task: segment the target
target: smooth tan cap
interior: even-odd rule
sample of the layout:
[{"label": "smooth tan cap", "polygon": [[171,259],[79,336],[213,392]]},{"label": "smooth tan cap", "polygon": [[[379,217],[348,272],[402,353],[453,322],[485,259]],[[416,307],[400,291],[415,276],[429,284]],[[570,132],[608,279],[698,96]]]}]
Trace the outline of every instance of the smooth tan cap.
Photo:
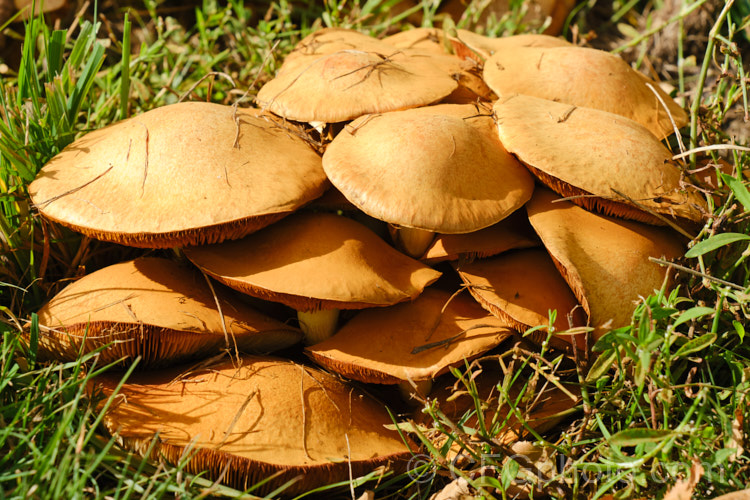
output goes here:
[{"label": "smooth tan cap", "polygon": [[515,333],[506,322],[489,315],[465,293],[451,299],[451,294],[441,290],[429,289],[412,302],[401,304],[385,309],[362,311],[342,327],[337,334],[322,342],[306,348],[307,354],[320,365],[345,377],[363,382],[393,384],[408,380],[418,381],[431,379],[448,370],[493,348]]},{"label": "smooth tan cap", "polygon": [[162,107],[87,134],[70,145],[43,167],[29,189],[33,202],[44,216],[92,237],[138,247],[157,248],[214,242],[240,237],[279,219],[322,194],[328,185],[318,156],[306,143],[275,124],[229,106],[198,102],[186,102]]},{"label": "smooth tan cap", "polygon": [[310,34],[301,40],[285,58],[280,72],[284,72],[294,60],[304,58],[310,60],[339,51],[355,50],[378,53],[385,55],[389,55],[397,51],[396,47],[384,40],[377,39],[354,30],[342,28],[322,28]]},{"label": "smooth tan cap", "polygon": [[618,56],[600,50],[571,46],[547,48],[530,47],[498,52],[486,61],[484,68],[484,78],[487,84],[501,99],[516,94],[524,94],[568,104],[602,110],[627,117],[641,124],[659,139],[671,135],[674,130],[667,113],[654,92],[648,88],[647,83],[651,85],[667,106],[678,127],[688,124],[687,113],[662,90],[659,85],[634,70]]},{"label": "smooth tan cap", "polygon": [[383,41],[399,49],[416,49],[430,52],[434,54],[447,54],[444,33],[442,30],[434,28],[418,27],[405,30],[383,38]]},{"label": "smooth tan cap", "polygon": [[[497,316],[507,321],[522,333],[532,327],[549,325],[549,311],[556,310],[557,314],[554,326],[557,332],[587,325],[587,319],[575,296],[562,277],[547,253],[544,249],[526,249],[507,253],[488,259],[483,259],[455,266],[470,292],[483,307]],[[579,349],[585,349],[585,338],[558,337],[552,336],[551,342],[557,347],[565,347],[571,343]],[[547,331],[543,330],[530,336],[532,341],[543,342],[547,337]]]},{"label": "smooth tan cap", "polygon": [[529,224],[525,211],[520,210],[496,224],[475,232],[459,234],[437,234],[435,238],[420,260],[430,265],[445,261],[471,261],[477,258],[485,258],[505,252],[512,249],[533,247],[540,244]]},{"label": "smooth tan cap", "polygon": [[644,208],[667,216],[696,221],[702,220],[705,203],[704,197],[683,182],[681,170],[671,159],[672,155],[668,149],[641,125],[624,117],[603,111],[521,95],[497,101],[494,106],[500,138],[506,148],[525,164],[546,184],[564,196],[575,196],[574,202],[607,214],[655,223],[659,222],[655,217],[633,204],[632,199]]},{"label": "smooth tan cap", "polygon": [[312,60],[306,57],[294,60],[284,67],[277,77],[264,85],[259,91],[256,99],[259,106],[287,119],[308,122],[316,121],[328,123],[347,121],[369,113],[377,113],[422,106],[438,101],[457,88],[457,82],[427,60],[406,55],[397,48],[391,53],[384,54],[362,50],[342,50]]},{"label": "smooth tan cap", "polygon": [[148,257],[110,266],[90,274],[71,284],[58,294],[38,312],[42,333],[40,337],[40,353],[48,357],[68,361],[75,360],[81,352],[86,353],[112,343],[100,353],[100,360],[107,364],[124,357],[130,362],[141,355],[140,366],[147,367],[172,365],[190,359],[214,355],[228,346],[261,353],[285,348],[301,340],[302,334],[298,329],[283,324],[229,298],[220,292],[217,296],[223,314],[217,310],[216,300],[203,276],[194,270],[163,258]]},{"label": "smooth tan cap", "polygon": [[299,213],[244,239],[212,246],[185,248],[185,255],[206,272],[227,285],[254,296],[284,303],[298,310],[308,311],[333,308],[352,309],[389,305],[416,298],[428,284],[440,277],[440,273],[396,251],[363,225],[345,217],[327,213],[307,214]]},{"label": "smooth tan cap", "polygon": [[559,200],[558,196],[546,189],[537,189],[531,201],[526,205],[530,220],[565,279],[590,317],[590,325],[596,328],[595,336],[600,336],[608,329],[621,327],[630,324],[634,301],[647,296],[661,288],[667,275],[667,269],[650,261],[649,257],[672,259],[682,256],[686,248],[671,230],[635,222],[616,219],[591,213],[569,202]]},{"label": "smooth tan cap", "polygon": [[482,62],[497,52],[510,51],[520,47],[549,47],[570,46],[573,45],[563,39],[547,35],[530,33],[497,38],[485,36],[465,29],[457,29],[455,35],[449,38],[456,54],[460,57],[473,59]]},{"label": "smooth tan cap", "polygon": [[492,118],[471,105],[440,105],[397,112],[366,116],[356,120],[341,132],[328,147],[323,158],[324,169],[332,183],[355,205],[370,216],[397,225],[444,233],[464,233],[478,230],[498,222],[524,204],[532,194],[533,182],[527,171],[504,149],[497,136]]},{"label": "smooth tan cap", "polygon": [[[151,458],[177,464],[186,454],[192,457],[185,467],[192,474],[205,473],[207,477],[242,491],[279,472],[253,494],[267,494],[297,476],[301,477],[282,494],[291,495],[348,479],[350,469],[355,478],[381,466],[392,468],[412,455],[397,432],[384,428],[393,421],[382,405],[327,373],[280,359],[248,356],[239,360],[225,361],[197,371],[188,371],[187,367],[133,375],[121,389],[113,406],[104,417],[105,426],[112,433],[117,433],[125,446],[141,454],[146,453],[153,439],[157,439]],[[122,374],[112,373],[97,377],[93,384],[102,388],[105,395],[110,395],[120,381]]]}]

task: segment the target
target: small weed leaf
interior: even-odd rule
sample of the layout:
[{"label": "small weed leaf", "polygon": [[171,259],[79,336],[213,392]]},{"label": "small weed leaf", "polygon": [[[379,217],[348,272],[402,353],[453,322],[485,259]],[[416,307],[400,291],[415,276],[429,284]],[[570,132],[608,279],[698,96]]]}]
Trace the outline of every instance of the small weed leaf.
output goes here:
[{"label": "small weed leaf", "polygon": [[686,252],[685,257],[692,258],[700,256],[726,245],[739,241],[750,240],[750,235],[739,233],[721,233],[700,242]]},{"label": "small weed leaf", "polygon": [[721,174],[722,179],[730,188],[734,194],[735,198],[741,203],[746,211],[750,211],[750,193],[742,182],[738,179],[726,174]]},{"label": "small weed leaf", "polygon": [[692,339],[679,348],[674,357],[683,357],[695,352],[703,350],[715,342],[717,338],[717,333],[709,333],[693,339]]},{"label": "small weed leaf", "polygon": [[586,381],[590,382],[598,379],[606,373],[612,366],[617,354],[615,349],[611,349],[601,354],[594,363],[586,377]]},{"label": "small weed leaf", "polygon": [[614,434],[609,440],[609,444],[615,446],[635,446],[646,443],[655,443],[660,442],[669,437],[673,436],[676,432],[666,429],[651,429],[639,428],[637,429],[627,429]]},{"label": "small weed leaf", "polygon": [[510,458],[505,464],[502,469],[501,478],[503,490],[507,490],[510,486],[513,481],[517,476],[520,468],[520,464],[516,461]]},{"label": "small weed leaf", "polygon": [[733,325],[739,337],[741,342],[744,341],[745,331],[743,324],[736,320],[733,320]]},{"label": "small weed leaf", "polygon": [[680,315],[673,324],[673,329],[680,325],[689,321],[714,313],[716,309],[702,306],[698,306],[687,310]]}]

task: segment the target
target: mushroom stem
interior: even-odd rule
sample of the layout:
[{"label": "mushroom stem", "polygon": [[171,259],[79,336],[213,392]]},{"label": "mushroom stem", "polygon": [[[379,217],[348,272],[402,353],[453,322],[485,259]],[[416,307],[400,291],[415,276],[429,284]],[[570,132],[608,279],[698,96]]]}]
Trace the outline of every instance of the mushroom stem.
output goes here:
[{"label": "mushroom stem", "polygon": [[432,379],[425,379],[427,380],[413,381],[403,381],[398,384],[399,392],[403,400],[412,405],[420,405],[422,399],[429,395],[433,384]]},{"label": "mushroom stem", "polygon": [[329,310],[305,311],[298,311],[297,314],[300,329],[304,332],[305,336],[304,340],[306,345],[313,345],[319,343],[333,335],[337,328],[339,313],[339,309],[327,309]]},{"label": "mushroom stem", "polygon": [[394,237],[398,247],[408,255],[414,258],[418,258],[422,256],[435,238],[434,232],[421,229],[406,227],[401,227],[396,229]]}]

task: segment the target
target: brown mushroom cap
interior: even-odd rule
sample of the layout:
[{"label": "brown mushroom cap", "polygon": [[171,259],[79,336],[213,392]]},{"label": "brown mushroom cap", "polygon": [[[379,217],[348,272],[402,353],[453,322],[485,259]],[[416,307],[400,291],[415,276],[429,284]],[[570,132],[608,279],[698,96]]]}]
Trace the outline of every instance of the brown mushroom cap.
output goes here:
[{"label": "brown mushroom cap", "polygon": [[385,55],[389,55],[396,52],[396,47],[384,40],[380,40],[355,30],[335,27],[333,28],[323,28],[316,31],[303,38],[285,58],[282,66],[281,73],[296,59],[304,58],[310,61],[322,56],[341,51],[354,50],[378,53]]},{"label": "brown mushroom cap", "polygon": [[484,77],[487,84],[501,99],[516,94],[524,94],[577,106],[597,109],[624,116],[641,124],[659,139],[671,135],[674,130],[668,115],[656,95],[645,84],[650,83],[667,106],[678,127],[688,124],[687,113],[655,83],[633,69],[619,57],[604,51],[581,47],[572,46],[568,47],[518,47],[513,50],[497,52],[485,62]]},{"label": "brown mushroom cap", "polygon": [[292,136],[276,124],[256,117],[240,109],[235,113],[232,107],[200,102],[186,102],[162,107],[87,134],[74,142],[43,167],[29,188],[31,198],[44,216],[92,237],[138,247],[157,248],[214,242],[240,237],[275,221],[322,194],[328,185],[317,154],[302,140]]},{"label": "brown mushroom cap", "polygon": [[345,217],[327,213],[307,214],[299,213],[244,239],[212,246],[185,248],[185,254],[193,263],[220,281],[247,294],[274,301],[281,302],[301,311],[312,311],[320,309],[355,309],[390,305],[415,298],[430,283],[442,274],[395,250],[364,226]]},{"label": "brown mushroom cap", "polygon": [[125,357],[129,362],[141,355],[141,367],[163,366],[218,353],[229,344],[245,351],[266,352],[285,348],[301,340],[302,334],[298,329],[285,325],[225,296],[219,292],[217,296],[222,308],[222,315],[217,309],[215,299],[203,276],[193,269],[183,267],[167,259],[150,257],[113,265],[90,274],[71,284],[58,294],[38,312],[40,325],[44,327],[39,341],[40,354],[47,357],[70,361],[76,359],[81,352],[89,352],[107,345],[100,355],[101,362],[109,363]]},{"label": "brown mushroom cap", "polygon": [[426,105],[438,101],[452,92],[457,86],[457,82],[427,60],[407,55],[395,48],[392,52],[383,54],[364,50],[342,50],[312,60],[307,57],[295,59],[285,66],[278,76],[264,85],[258,93],[256,100],[261,107],[288,119],[307,122],[318,121],[327,123],[347,121],[369,113],[378,113]]},{"label": "brown mushroom cap", "polygon": [[447,54],[445,43],[445,36],[442,30],[434,28],[418,27],[399,32],[382,39],[382,41],[400,49],[414,49],[426,51],[436,54]]},{"label": "brown mushroom cap", "polygon": [[659,220],[616,193],[620,193],[648,209],[667,216],[696,221],[701,221],[706,201],[697,191],[683,187],[681,170],[671,160],[672,155],[668,149],[640,124],[624,117],[603,111],[522,95],[516,95],[499,101],[494,106],[500,138],[507,150],[511,152],[548,186],[564,196],[576,196],[573,202],[608,214],[654,223]]},{"label": "brown mushroom cap", "polygon": [[438,234],[430,246],[419,259],[429,265],[445,261],[471,261],[476,258],[485,258],[505,252],[512,249],[525,248],[537,246],[539,242],[529,224],[525,212],[521,210],[504,219],[498,223],[475,232],[459,234]]},{"label": "brown mushroom cap", "polygon": [[[306,348],[307,354],[320,365],[346,377],[368,383],[394,384],[409,380],[418,381],[431,379],[446,371],[452,366],[456,366],[493,348],[512,335],[513,331],[506,322],[488,315],[476,302],[466,295],[459,295],[451,300],[451,294],[442,290],[428,289],[413,302],[401,304],[385,309],[362,311],[343,326],[338,333],[322,342]],[[436,344],[431,348],[425,348],[429,344]]]},{"label": "brown mushroom cap", "polygon": [[468,30],[458,29],[455,36],[449,38],[456,54],[460,57],[472,59],[483,62],[497,52],[514,50],[518,48],[529,47],[548,47],[573,46],[562,38],[539,34],[523,34],[497,38],[485,36]]},{"label": "brown mushroom cap", "polygon": [[[521,332],[535,326],[545,326],[549,324],[549,311],[556,310],[557,314],[554,326],[557,333],[573,327],[585,326],[587,322],[585,315],[574,295],[556,268],[546,251],[542,249],[527,249],[507,253],[488,259],[483,259],[455,266],[471,293],[482,306],[496,316],[508,322]],[[560,337],[553,336],[550,340],[553,346],[564,348],[572,344],[581,350],[585,349],[585,339],[577,335],[572,338],[568,336]],[[546,331],[537,331],[530,336],[531,340],[538,343],[545,341],[548,335]]]},{"label": "brown mushroom cap", "polygon": [[[235,365],[230,360],[184,375],[185,367],[133,375],[121,388],[113,406],[105,415],[104,422],[110,432],[117,432],[126,447],[144,455],[154,439],[156,443],[151,459],[162,458],[173,464],[179,463],[186,455],[191,457],[184,470],[195,474],[205,472],[210,479],[244,490],[279,472],[253,494],[267,494],[299,475],[299,480],[283,491],[284,495],[300,494],[317,487],[348,479],[350,469],[355,478],[380,466],[391,467],[408,458],[411,453],[396,431],[387,430],[385,426],[392,423],[391,417],[381,405],[326,373],[279,359],[245,356]],[[121,374],[109,373],[95,378],[94,383],[109,396],[121,380]]]},{"label": "brown mushroom cap", "polygon": [[[372,217],[397,225],[443,233],[464,233],[478,230],[500,221],[525,203],[534,188],[532,179],[519,163],[507,153],[498,139],[494,123],[489,115],[479,116],[476,106],[440,105],[378,115],[369,115],[356,120],[336,137],[328,147],[323,158],[324,168],[330,180],[353,204]],[[460,109],[463,117],[455,116]]]},{"label": "brown mushroom cap", "polygon": [[671,230],[608,217],[591,213],[571,203],[558,200],[558,196],[545,189],[537,189],[526,207],[532,225],[539,235],[561,273],[590,318],[590,325],[596,328],[595,338],[605,332],[605,328],[617,328],[630,324],[634,300],[648,295],[661,288],[667,275],[666,268],[649,261],[649,257],[673,259],[683,255],[685,247]]}]

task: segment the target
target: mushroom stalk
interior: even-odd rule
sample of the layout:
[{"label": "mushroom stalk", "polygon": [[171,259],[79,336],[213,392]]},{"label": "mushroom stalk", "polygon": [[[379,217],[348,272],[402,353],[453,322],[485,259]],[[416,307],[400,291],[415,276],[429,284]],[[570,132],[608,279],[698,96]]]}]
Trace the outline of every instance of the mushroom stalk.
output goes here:
[{"label": "mushroom stalk", "polygon": [[434,232],[421,229],[406,227],[400,227],[395,232],[395,238],[399,247],[408,255],[414,258],[418,258],[422,256],[435,238]]},{"label": "mushroom stalk", "polygon": [[306,311],[298,311],[297,314],[300,329],[304,332],[305,336],[304,341],[306,345],[313,345],[319,343],[332,336],[335,332],[337,328],[339,315],[339,309],[327,309],[329,310]]}]

